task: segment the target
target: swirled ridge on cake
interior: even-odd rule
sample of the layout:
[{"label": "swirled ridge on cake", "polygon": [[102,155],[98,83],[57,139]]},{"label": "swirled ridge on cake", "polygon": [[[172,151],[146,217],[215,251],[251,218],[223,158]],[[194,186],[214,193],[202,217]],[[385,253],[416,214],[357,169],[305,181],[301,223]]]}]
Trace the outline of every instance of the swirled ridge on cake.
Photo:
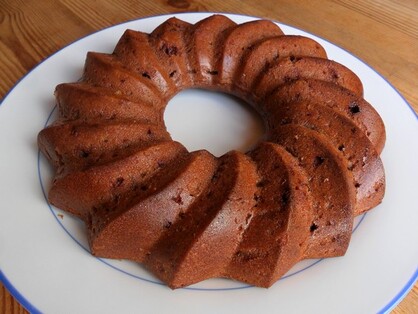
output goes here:
[{"label": "swirled ridge on cake", "polygon": [[[275,23],[263,19],[239,24],[222,15],[214,15],[193,24],[171,17],[149,34],[127,29],[111,54],[88,52],[81,81],[57,85],[55,93],[59,114],[57,121],[40,132],[38,136],[39,147],[56,171],[48,197],[52,204],[80,218],[85,222],[92,254],[102,257],[132,260],[141,263],[156,276],[172,288],[184,287],[212,277],[226,277],[262,287],[269,287],[302,259],[342,256],[349,245],[354,217],[378,205],[384,196],[385,182],[384,169],[379,156],[385,143],[385,127],[379,115],[363,97],[363,87],[359,78],[347,67],[327,58],[325,50],[315,41],[304,36],[285,35]],[[264,120],[267,132],[255,148],[245,153],[231,151],[218,158],[204,150],[190,152],[180,143],[173,141],[166,129],[163,117],[167,102],[180,91],[189,88],[202,88],[233,94],[245,100],[255,108]]]}]

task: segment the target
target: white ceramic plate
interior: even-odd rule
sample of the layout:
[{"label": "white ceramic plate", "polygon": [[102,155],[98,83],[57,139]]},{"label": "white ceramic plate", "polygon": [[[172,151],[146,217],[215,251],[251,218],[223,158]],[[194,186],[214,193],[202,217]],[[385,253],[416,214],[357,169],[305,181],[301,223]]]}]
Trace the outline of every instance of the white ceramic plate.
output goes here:
[{"label": "white ceramic plate", "polygon": [[[0,278],[13,295],[30,311],[51,313],[134,312],[230,313],[234,312],[249,313],[362,313],[385,312],[395,306],[413,285],[417,277],[418,247],[418,209],[416,181],[418,177],[418,141],[418,127],[417,118],[409,106],[393,87],[371,68],[347,52],[321,39],[286,25],[280,25],[285,33],[307,35],[319,41],[326,49],[330,58],[346,65],[359,75],[365,85],[365,98],[375,106],[383,118],[387,128],[387,143],[382,155],[387,175],[387,192],[383,203],[368,214],[356,220],[356,228],[347,254],[341,258],[305,261],[295,266],[287,275],[268,290],[220,279],[209,280],[189,288],[173,291],[162,285],[135,263],[99,259],[89,255],[82,224],[74,218],[51,207],[46,201],[45,195],[51,180],[51,170],[37,149],[36,135],[53,117],[54,100],[52,93],[58,83],[76,80],[80,76],[87,50],[110,52],[125,29],[130,28],[148,32],[171,16],[166,15],[142,19],[111,27],[79,40],[48,58],[20,81],[5,98],[0,107]],[[242,109],[233,98],[217,94],[195,91],[187,91],[175,97],[167,109],[166,120],[175,138],[183,142],[191,149],[200,148],[201,143],[218,155],[233,145],[244,150],[261,130],[248,109]],[[186,21],[195,22],[209,15],[209,13],[176,14]],[[214,134],[209,132],[202,123],[211,118],[218,124]],[[229,18],[241,23],[255,18],[229,14]],[[186,125],[186,135],[180,127],[190,120],[196,120],[196,124]],[[185,110],[192,115],[185,118],[180,112]],[[200,102],[199,110],[191,112],[195,105]],[[249,141],[236,143],[242,136]],[[212,141],[224,137],[225,141]]]}]

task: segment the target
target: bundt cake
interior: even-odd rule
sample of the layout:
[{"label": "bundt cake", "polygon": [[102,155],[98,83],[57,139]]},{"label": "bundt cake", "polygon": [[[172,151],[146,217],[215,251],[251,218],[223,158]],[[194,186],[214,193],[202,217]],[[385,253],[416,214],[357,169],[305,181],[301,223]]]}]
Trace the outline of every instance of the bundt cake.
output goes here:
[{"label": "bundt cake", "polygon": [[[150,34],[127,29],[111,54],[88,52],[82,77],[78,82],[59,84],[54,92],[60,118],[38,134],[39,148],[56,170],[49,196],[50,203],[80,218],[85,222],[92,254],[100,257],[131,260],[141,263],[156,276],[172,288],[184,287],[212,277],[230,278],[261,287],[269,287],[302,259],[342,256],[349,245],[354,217],[378,205],[384,196],[385,177],[380,155],[385,142],[385,129],[381,117],[363,97],[363,87],[359,78],[348,68],[327,58],[325,50],[314,40],[301,36],[285,35],[275,23],[265,20],[256,20],[238,25],[224,15],[214,15],[193,24],[172,17],[160,25]],[[266,132],[256,147],[245,153],[232,150],[219,158],[204,150],[189,152],[182,144],[172,140],[164,122],[164,110],[169,100],[180,91],[189,88],[203,88],[236,95],[252,105],[264,120]]]}]

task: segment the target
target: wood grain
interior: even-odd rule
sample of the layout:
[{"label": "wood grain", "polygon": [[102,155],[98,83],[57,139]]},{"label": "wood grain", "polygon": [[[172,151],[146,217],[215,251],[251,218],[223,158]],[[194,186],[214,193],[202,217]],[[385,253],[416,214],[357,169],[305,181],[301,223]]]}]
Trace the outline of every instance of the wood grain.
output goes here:
[{"label": "wood grain", "polygon": [[[386,0],[372,1],[350,0],[314,1],[285,1],[265,0],[261,1],[217,0],[202,1],[184,0],[153,1],[121,0],[83,1],[77,0],[38,1],[20,0],[12,1],[0,0],[0,93],[2,100],[9,90],[29,71],[48,56],[79,38],[98,30],[115,24],[142,17],[168,13],[191,11],[206,11],[247,14],[259,16],[279,21],[308,31],[332,42],[351,52],[373,67],[398,89],[417,113],[418,111],[418,2],[413,0],[390,1]],[[27,313],[21,306],[0,283],[0,313]],[[418,313],[418,283],[405,298],[392,313]]]}]

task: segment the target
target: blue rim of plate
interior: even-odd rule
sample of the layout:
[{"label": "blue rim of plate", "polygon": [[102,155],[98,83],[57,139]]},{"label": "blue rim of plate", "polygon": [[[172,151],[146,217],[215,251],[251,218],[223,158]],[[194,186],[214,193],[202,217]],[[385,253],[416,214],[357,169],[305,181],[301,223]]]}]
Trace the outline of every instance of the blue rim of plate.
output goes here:
[{"label": "blue rim of plate", "polygon": [[[11,92],[29,75],[37,68],[63,50],[72,45],[88,37],[105,30],[124,24],[136,21],[158,17],[197,14],[205,15],[212,14],[220,14],[256,18],[263,18],[256,16],[226,12],[200,12],[185,12],[161,14],[152,15],[136,19],[129,20],[103,28],[88,34],[66,45],[43,60],[34,67],[18,80],[12,88],[8,91],[0,102],[0,107],[6,100]],[[270,19],[272,21],[281,25],[288,26],[300,31],[313,35],[330,44],[344,51],[360,62],[380,77],[394,90],[407,106],[418,121],[418,115],[402,94],[381,74],[361,59],[349,51],[341,47],[334,44],[328,40],[318,35],[293,26]],[[389,313],[407,294],[411,290],[418,278],[418,265],[416,270],[402,288],[385,306],[380,309],[377,313]],[[42,313],[20,293],[7,278],[0,268],[0,281],[17,301],[27,310],[31,313]],[[43,194],[50,209],[56,220],[73,240],[77,242],[82,248],[86,250],[65,228],[58,219],[48,201],[43,187],[39,168],[40,152],[38,149],[38,156],[37,160],[38,166],[38,174]],[[314,263],[295,273],[281,278],[284,279],[296,274],[319,263],[323,259],[319,259]],[[353,231],[354,232],[364,219],[366,215],[365,213]],[[208,291],[207,289],[185,288],[183,289],[191,289],[203,291]],[[46,125],[52,114],[56,107],[54,107],[48,117]],[[221,290],[235,290],[238,288],[220,289]],[[144,280],[159,284],[163,283],[155,282],[145,279]],[[252,286],[245,286],[237,289],[247,288]],[[108,264],[111,268],[116,268],[112,265]],[[105,262],[103,259],[97,258],[99,260]],[[125,272],[126,274],[131,275],[131,274]]]}]

